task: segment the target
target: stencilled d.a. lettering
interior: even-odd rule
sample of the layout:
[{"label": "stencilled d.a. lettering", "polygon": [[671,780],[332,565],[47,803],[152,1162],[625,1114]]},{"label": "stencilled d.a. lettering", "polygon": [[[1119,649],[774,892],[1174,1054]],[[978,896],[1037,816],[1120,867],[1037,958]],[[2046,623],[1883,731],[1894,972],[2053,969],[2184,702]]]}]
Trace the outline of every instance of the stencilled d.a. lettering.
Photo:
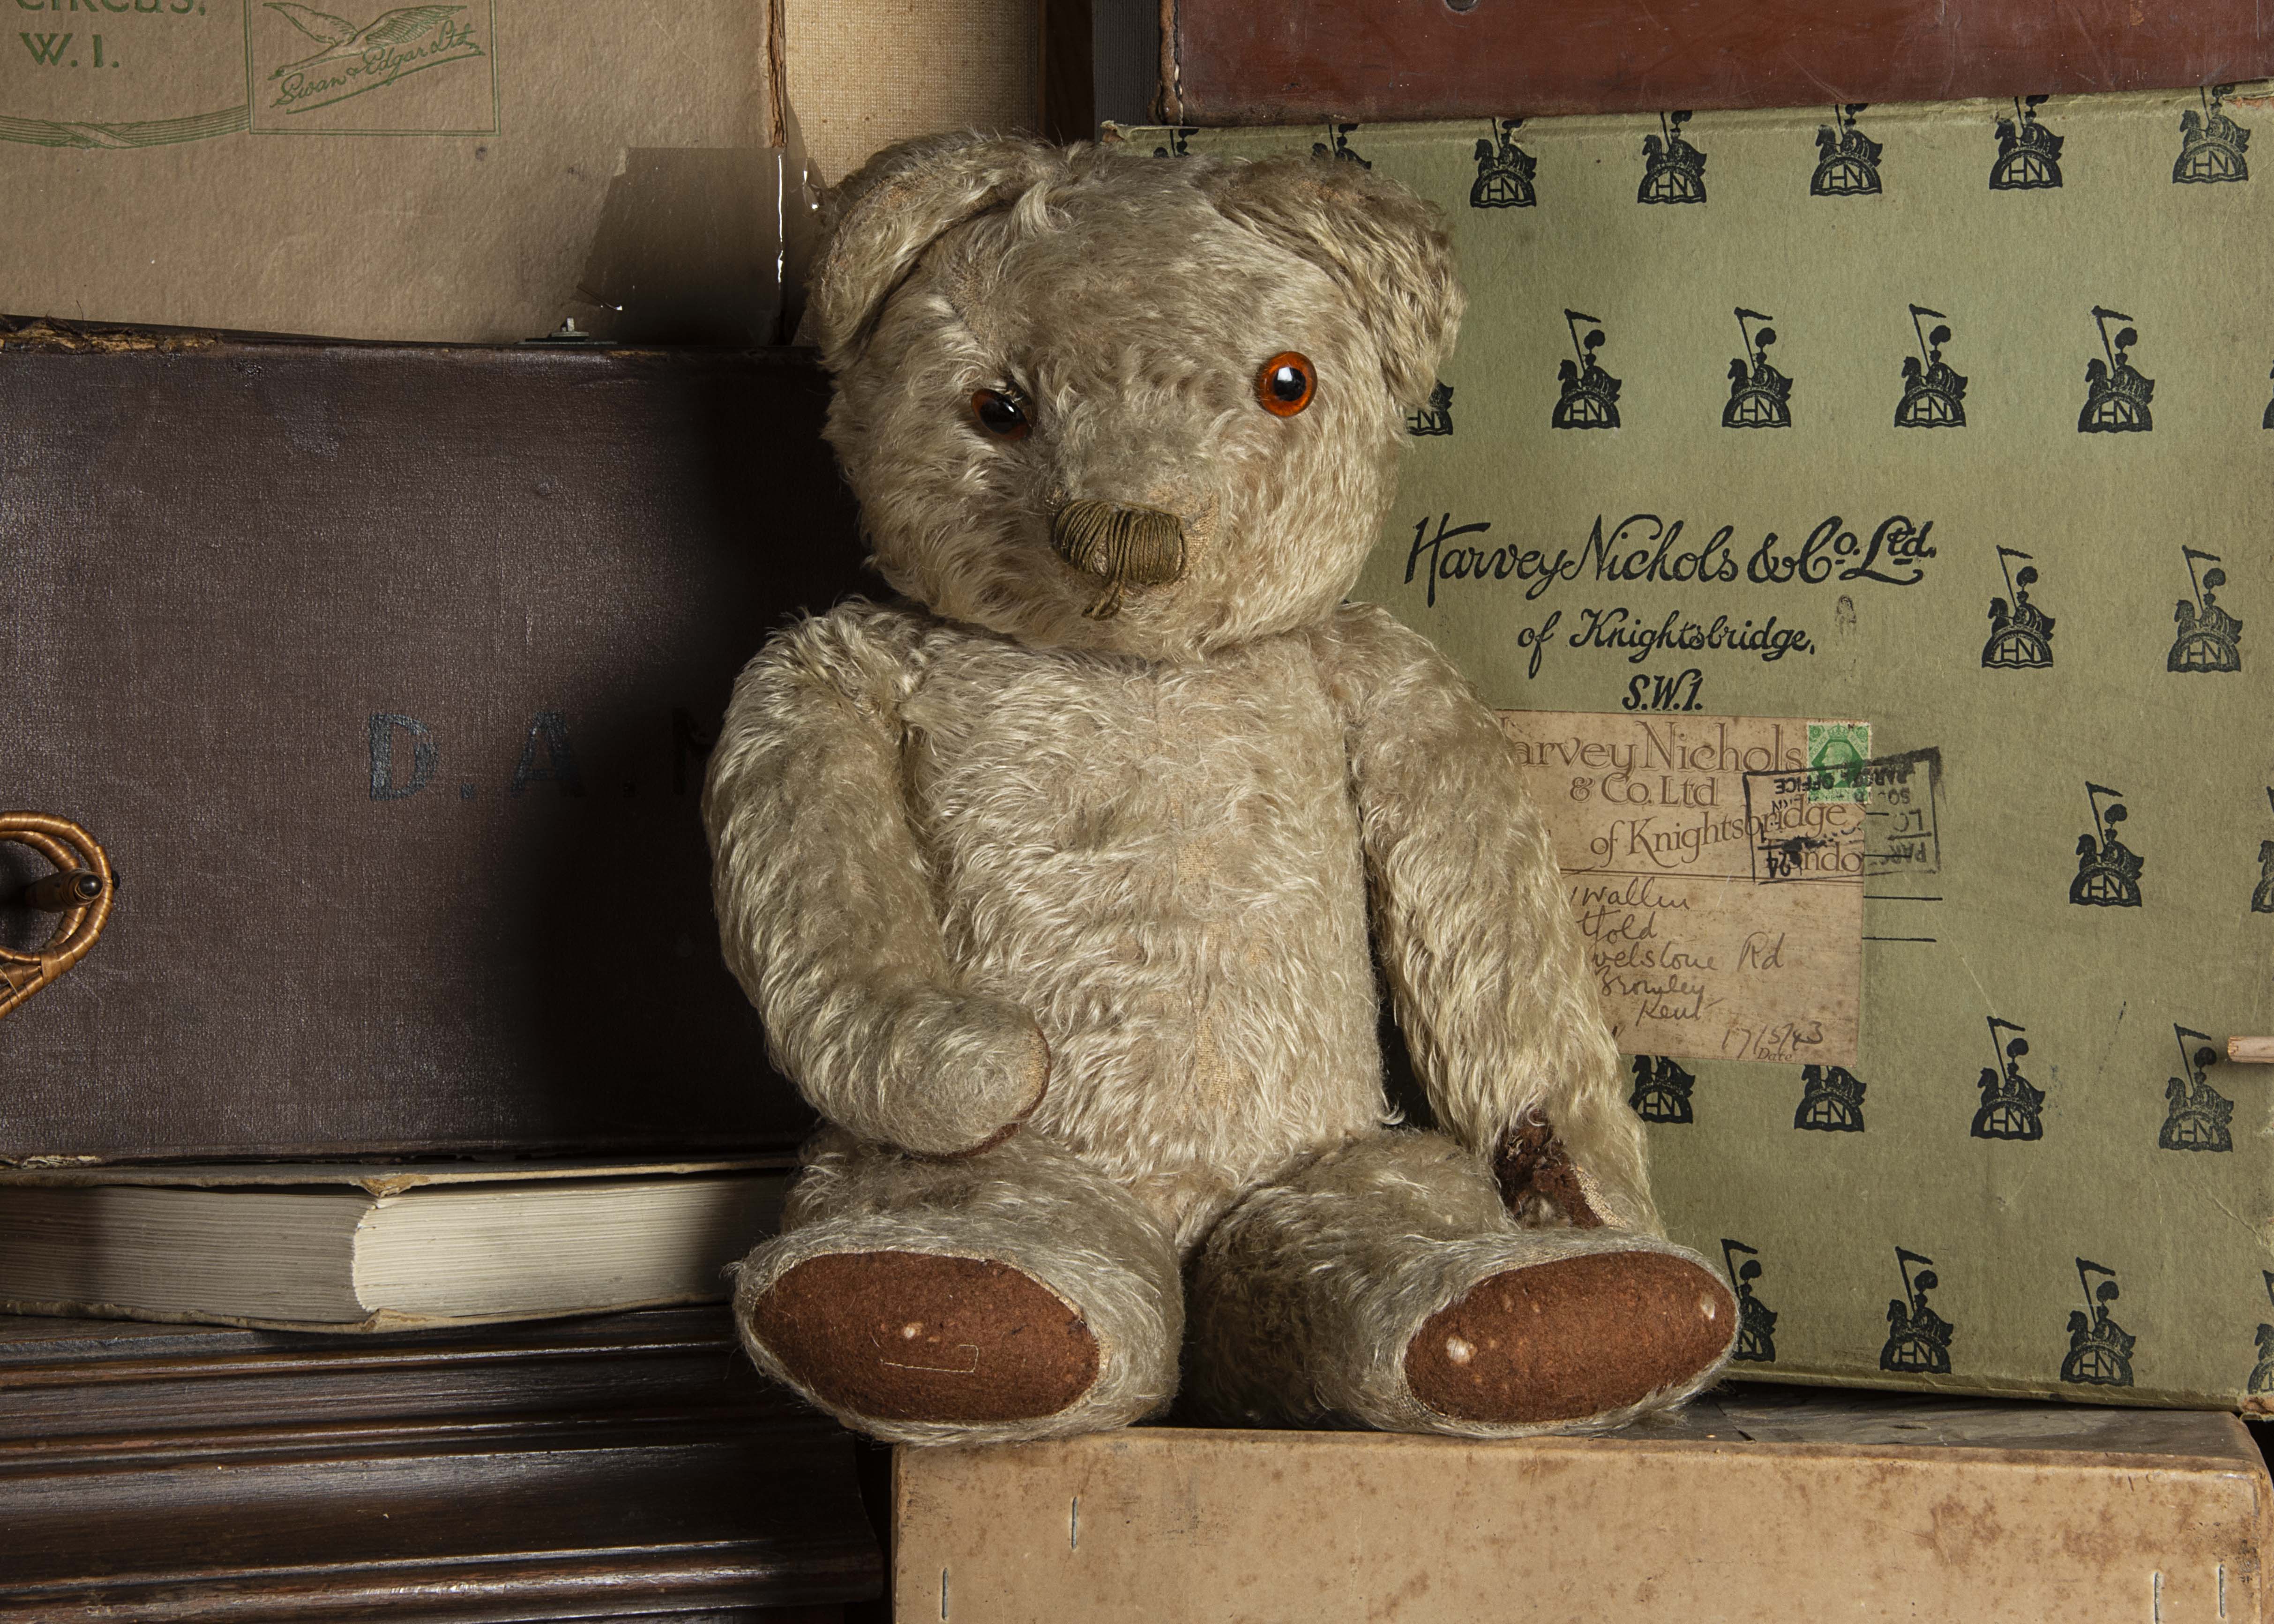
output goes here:
[{"label": "stencilled d.a. lettering", "polygon": [[[368,718],[369,791],[372,801],[406,800],[425,787],[439,764],[440,747],[431,730],[418,719],[400,713],[373,713]],[[395,741],[399,733],[410,746],[408,776],[397,780]]]},{"label": "stencilled d.a. lettering", "polygon": [[[441,759],[440,743],[433,729],[419,718],[403,713],[372,713],[367,719],[368,790],[372,801],[402,801],[418,795],[435,778]],[[583,797],[584,786],[565,713],[548,710],[536,713],[528,725],[516,763],[506,786],[508,795],[519,798],[535,786],[550,784],[561,796]],[[476,800],[476,786],[470,781],[458,786],[459,800]]]},{"label": "stencilled d.a. lettering", "polygon": [[[561,794],[581,797],[584,790],[571,745],[565,715],[556,711],[538,712],[531,722],[518,764],[508,786],[508,794],[518,798],[533,784],[550,781]],[[545,755],[544,765],[538,764],[540,748]]]}]

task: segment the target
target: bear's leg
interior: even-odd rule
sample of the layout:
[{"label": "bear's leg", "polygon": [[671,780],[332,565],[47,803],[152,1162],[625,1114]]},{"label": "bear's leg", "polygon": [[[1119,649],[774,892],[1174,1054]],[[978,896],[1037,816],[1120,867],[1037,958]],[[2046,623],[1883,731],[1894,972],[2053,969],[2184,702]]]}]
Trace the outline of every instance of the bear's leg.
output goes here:
[{"label": "bear's leg", "polygon": [[1735,1340],[1737,1315],[1733,1294],[1697,1255],[1653,1237],[1608,1228],[1523,1228],[1508,1214],[1494,1176],[1472,1152],[1435,1132],[1382,1132],[1327,1154],[1284,1182],[1252,1191],[1217,1223],[1194,1264],[1190,1284],[1193,1357],[1186,1388],[1203,1409],[1230,1422],[1299,1424],[1351,1419],[1386,1429],[1483,1437],[1609,1428],[1689,1396],[1714,1377]]},{"label": "bear's leg", "polygon": [[1023,1130],[997,1147],[959,1160],[915,1159],[831,1129],[809,1146],[779,1237],[762,1244],[740,1266],[734,1312],[744,1343],[758,1365],[855,1429],[898,1442],[932,1443],[1028,1440],[1111,1428],[1163,1408],[1174,1395],[1183,1313],[1178,1263],[1170,1235],[1135,1197],[1043,1136]]}]

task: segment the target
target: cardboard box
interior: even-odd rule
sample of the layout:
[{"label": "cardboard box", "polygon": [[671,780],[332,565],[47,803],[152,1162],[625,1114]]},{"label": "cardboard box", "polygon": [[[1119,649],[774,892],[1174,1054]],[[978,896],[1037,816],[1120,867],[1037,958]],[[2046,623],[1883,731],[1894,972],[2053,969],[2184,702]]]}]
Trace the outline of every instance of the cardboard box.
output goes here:
[{"label": "cardboard box", "polygon": [[1040,6],[1035,0],[865,0],[849,6],[840,0],[779,0],[785,27],[785,86],[815,176],[824,185],[839,183],[882,147],[909,137],[965,128],[1031,131],[1036,127],[1040,59]]},{"label": "cardboard box", "polygon": [[427,342],[511,342],[546,334],[571,318],[584,332],[632,340],[769,342],[779,317],[779,109],[769,108],[764,7],[734,0],[475,0],[463,5],[331,11],[256,0],[142,1],[26,3],[14,11],[0,57],[0,213],[10,221],[10,250],[0,264],[0,312],[89,320]]},{"label": "cardboard box", "polygon": [[[2274,240],[2250,132],[2274,127],[2274,99],[2242,90],[1940,105],[1243,131],[1130,130],[1124,138],[1153,151],[1316,152],[1394,175],[1444,207],[1472,303],[1436,402],[1416,416],[1400,492],[1359,590],[1434,638],[1532,743],[1542,797],[1627,819],[1613,854],[1560,848],[1608,994],[1655,991],[1690,1035],[1625,1031],[1666,1218],[1774,1319],[1740,1357],[1762,1374],[2129,1402],[2263,1407],[2274,1387],[2274,1070],[2198,1060],[2233,1034],[2274,1031],[2274,742],[2266,727],[2274,569],[2265,473],[2274,449]],[[1797,848],[1854,868],[1818,877],[1825,906],[1860,884],[1861,1024],[1851,1064],[1820,1033],[1727,1020],[1657,880],[1719,871],[1731,896],[1789,880],[1746,786],[1803,812],[1861,795],[1864,837]],[[1847,778],[1811,778],[1817,743],[1728,754],[1714,726],[1747,718],[1865,723],[1869,743]],[[1575,725],[1539,713],[1596,712],[1605,761],[1560,758]],[[1723,981],[1767,971],[1739,957],[1711,967]]]},{"label": "cardboard box", "polygon": [[837,181],[886,142],[943,127],[1032,125],[1035,97],[1035,9],[1029,0],[824,6],[816,0],[496,0],[335,14],[313,6],[245,0],[19,0],[0,56],[0,214],[9,221],[9,252],[0,261],[0,313],[412,342],[513,342],[561,327],[628,342],[772,342],[786,279],[794,289],[813,204],[802,128],[820,180]]},{"label": "cardboard box", "polygon": [[1320,1624],[1406,1619],[1447,1624],[1826,1620],[2210,1623],[2263,1620],[2274,1485],[2242,1424],[2227,1416],[1791,1395],[1715,1399],[1615,1437],[1484,1443],[1404,1435],[1134,1429],[1054,1443],[965,1449],[900,1449],[895,1453],[893,1599],[901,1624],[1082,1620],[1100,1624]]}]

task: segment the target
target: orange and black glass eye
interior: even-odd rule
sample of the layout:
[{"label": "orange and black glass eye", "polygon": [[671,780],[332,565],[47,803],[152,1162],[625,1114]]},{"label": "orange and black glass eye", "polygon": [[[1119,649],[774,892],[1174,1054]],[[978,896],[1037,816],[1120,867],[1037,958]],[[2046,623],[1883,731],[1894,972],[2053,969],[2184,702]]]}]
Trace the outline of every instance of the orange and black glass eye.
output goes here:
[{"label": "orange and black glass eye", "polygon": [[1257,396],[1263,408],[1276,416],[1289,417],[1300,413],[1311,403],[1317,385],[1314,365],[1303,355],[1292,351],[1277,354],[1264,364],[1257,377]]},{"label": "orange and black glass eye", "polygon": [[982,389],[972,394],[970,403],[974,413],[983,430],[994,438],[1014,441],[1025,438],[1031,430],[1031,422],[1017,402],[1007,395],[990,389]]}]

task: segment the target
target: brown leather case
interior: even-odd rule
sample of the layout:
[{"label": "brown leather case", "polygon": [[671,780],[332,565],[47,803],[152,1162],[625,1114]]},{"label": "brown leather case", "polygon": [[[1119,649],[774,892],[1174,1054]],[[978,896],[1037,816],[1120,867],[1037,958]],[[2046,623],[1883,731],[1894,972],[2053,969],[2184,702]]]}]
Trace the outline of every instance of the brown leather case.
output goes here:
[{"label": "brown leather case", "polygon": [[[0,1022],[0,1159],[779,1146],[810,1119],[765,1064],[758,1020],[719,963],[697,803],[705,754],[735,672],[786,616],[860,587],[855,515],[819,432],[827,386],[804,360],[729,355],[198,343],[61,354],[9,343],[0,366],[0,807],[68,817],[107,848],[118,883],[103,937],[71,972]],[[11,902],[49,866],[26,845],[0,842],[0,947],[41,949],[57,919]]]},{"label": "brown leather case", "polygon": [[1961,99],[1979,96],[2186,87],[2274,74],[2274,18],[2249,0],[2210,0],[2188,6],[2142,6],[2137,0],[2089,0],[2057,8],[2026,0],[1783,0],[1757,5],[1658,4],[1646,0],[1543,4],[1509,0],[1358,0],[1330,5],[1304,0],[1163,0],[1162,109],[1168,122],[1205,126],[1339,119],[1368,122]]}]

